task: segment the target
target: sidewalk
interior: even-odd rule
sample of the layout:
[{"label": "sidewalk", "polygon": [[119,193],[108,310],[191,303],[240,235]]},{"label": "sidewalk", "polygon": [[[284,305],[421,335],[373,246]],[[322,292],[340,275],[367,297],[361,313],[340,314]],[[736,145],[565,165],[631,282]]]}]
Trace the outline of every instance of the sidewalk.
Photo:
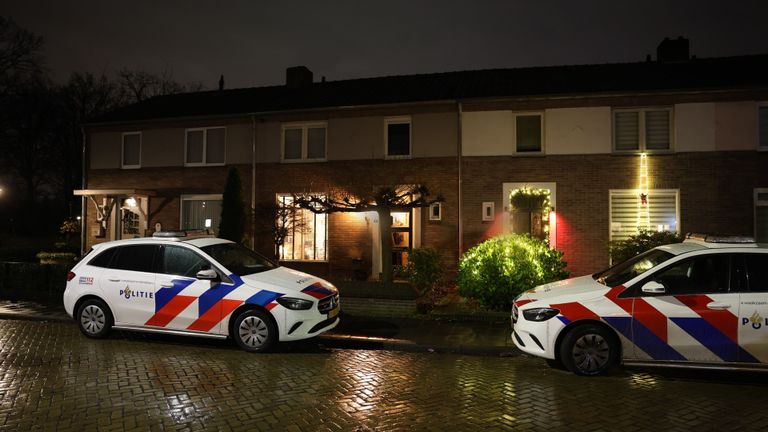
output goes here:
[{"label": "sidewalk", "polygon": [[[342,314],[340,324],[334,329],[317,337],[318,342],[329,347],[355,349],[376,349],[406,351],[455,353],[479,355],[511,356],[520,354],[510,339],[511,330],[509,322],[503,321],[488,322],[407,318],[390,318],[354,316]],[[61,306],[52,305],[23,300],[13,301],[0,299],[0,319],[36,320],[74,323]]]}]

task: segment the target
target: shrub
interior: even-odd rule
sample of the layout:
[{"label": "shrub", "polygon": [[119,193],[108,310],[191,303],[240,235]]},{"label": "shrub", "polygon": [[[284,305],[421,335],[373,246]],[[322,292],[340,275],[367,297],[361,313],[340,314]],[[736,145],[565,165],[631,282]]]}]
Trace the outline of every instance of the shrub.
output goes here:
[{"label": "shrub", "polygon": [[683,242],[683,235],[667,231],[660,232],[640,229],[637,234],[631,236],[625,240],[620,240],[609,242],[609,251],[612,263],[614,264],[622,262],[637,255],[655,247],[667,244]]},{"label": "shrub", "polygon": [[460,295],[477,300],[486,309],[507,311],[511,306],[513,299],[519,294],[538,285],[566,278],[568,274],[562,252],[549,248],[546,242],[527,235],[519,235],[511,234],[490,239],[470,249],[463,255],[459,267],[458,281]]},{"label": "shrub", "polygon": [[439,280],[442,273],[441,258],[439,254],[435,249],[429,248],[420,248],[418,249],[412,249],[409,254],[407,270],[408,278],[412,285],[420,294],[424,294],[432,289]]}]

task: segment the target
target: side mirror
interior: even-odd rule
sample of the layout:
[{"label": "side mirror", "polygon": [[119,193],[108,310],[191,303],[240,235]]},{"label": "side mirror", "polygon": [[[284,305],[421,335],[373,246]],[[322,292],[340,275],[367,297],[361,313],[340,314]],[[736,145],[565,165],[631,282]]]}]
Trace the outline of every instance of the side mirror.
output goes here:
[{"label": "side mirror", "polygon": [[200,280],[218,280],[219,276],[217,272],[215,270],[211,269],[203,269],[205,270],[201,270],[196,274],[196,278]]},{"label": "side mirror", "polygon": [[643,285],[641,289],[643,293],[654,294],[662,294],[666,293],[665,286],[655,281],[650,281]]}]

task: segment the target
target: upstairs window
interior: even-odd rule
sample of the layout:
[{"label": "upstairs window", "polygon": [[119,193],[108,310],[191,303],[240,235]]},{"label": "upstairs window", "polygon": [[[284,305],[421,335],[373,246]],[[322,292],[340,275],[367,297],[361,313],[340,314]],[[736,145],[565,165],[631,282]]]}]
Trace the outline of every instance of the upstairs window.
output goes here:
[{"label": "upstairs window", "polygon": [[225,149],[226,129],[222,127],[214,128],[198,128],[186,130],[185,157],[185,165],[189,166],[212,165],[223,165],[225,162]]},{"label": "upstairs window", "polygon": [[614,151],[619,152],[650,151],[672,150],[672,108],[645,108],[643,109],[623,109],[614,111],[613,131]]},{"label": "upstairs window", "polygon": [[543,143],[542,130],[543,116],[540,114],[517,114],[515,117],[515,135],[516,139],[515,148],[515,153],[539,153],[543,152]]},{"label": "upstairs window", "polygon": [[141,144],[141,132],[132,132],[130,133],[123,133],[122,138],[122,158],[121,167],[124,169],[129,169],[140,168]]},{"label": "upstairs window", "polygon": [[758,109],[758,119],[759,123],[758,128],[759,132],[758,143],[758,147],[760,150],[764,150],[768,151],[768,105],[764,106],[760,106]]},{"label": "upstairs window", "polygon": [[282,161],[287,162],[312,161],[326,161],[326,132],[327,128],[325,123],[314,123],[312,124],[292,124],[283,126],[282,147]]},{"label": "upstairs window", "polygon": [[393,159],[411,157],[411,121],[410,117],[398,117],[385,119],[385,140],[386,149],[385,157]]}]

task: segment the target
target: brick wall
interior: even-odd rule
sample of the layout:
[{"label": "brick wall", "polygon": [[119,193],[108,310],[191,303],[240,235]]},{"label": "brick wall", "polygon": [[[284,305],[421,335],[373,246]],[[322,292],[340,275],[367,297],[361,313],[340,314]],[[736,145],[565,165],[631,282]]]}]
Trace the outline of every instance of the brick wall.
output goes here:
[{"label": "brick wall", "polygon": [[416,307],[416,302],[412,300],[396,300],[384,299],[362,298],[347,298],[345,297],[341,299],[341,307],[344,312],[356,316],[371,316],[394,317],[411,317],[417,312]]}]

